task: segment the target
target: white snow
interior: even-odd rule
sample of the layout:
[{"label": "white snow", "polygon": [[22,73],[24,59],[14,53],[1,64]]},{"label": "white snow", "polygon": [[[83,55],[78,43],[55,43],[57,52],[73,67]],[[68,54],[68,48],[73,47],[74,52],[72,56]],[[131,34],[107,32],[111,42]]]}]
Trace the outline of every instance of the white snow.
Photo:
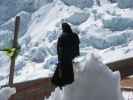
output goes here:
[{"label": "white snow", "polygon": [[64,90],[60,90],[59,88],[57,88],[55,90],[47,100],[83,100],[81,99],[86,100],[123,100],[123,99],[120,88],[120,76],[119,72],[113,72],[105,65],[101,62],[93,55],[89,56],[86,56],[85,64],[77,66],[74,67],[76,67],[76,70],[78,66],[79,70],[78,68],[78,75],[77,73],[76,78],[73,84],[67,86],[62,89]]},{"label": "white snow", "polygon": [[12,95],[16,93],[16,89],[15,88],[5,87],[3,88],[1,88],[0,91],[0,100],[9,100],[9,99]]}]

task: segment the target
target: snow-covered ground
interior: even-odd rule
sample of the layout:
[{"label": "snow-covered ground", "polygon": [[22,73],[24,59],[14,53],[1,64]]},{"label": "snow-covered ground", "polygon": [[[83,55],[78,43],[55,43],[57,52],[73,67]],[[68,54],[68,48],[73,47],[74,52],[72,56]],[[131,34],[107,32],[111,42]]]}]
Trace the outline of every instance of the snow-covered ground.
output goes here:
[{"label": "snow-covered ground", "polygon": [[[117,0],[117,2],[112,4],[107,0],[101,0],[101,7],[96,5],[96,0],[36,0],[13,0],[15,1],[7,0],[2,0],[0,3],[0,12],[2,16],[0,16],[0,49],[11,47],[11,41],[13,37],[14,25],[14,20],[16,15],[19,15],[21,18],[20,30],[19,35],[19,43],[21,47],[21,51],[18,56],[16,60],[16,66],[15,77],[14,82],[18,82],[36,79],[42,77],[47,77],[53,73],[56,62],[57,64],[56,45],[58,36],[61,34],[61,22],[69,22],[71,25],[73,30],[79,34],[80,40],[80,47],[81,53],[80,57],[82,62],[86,58],[86,54],[95,53],[102,62],[106,63],[114,61],[120,59],[124,59],[130,57],[132,57],[133,53],[133,9],[132,0]],[[10,59],[4,52],[0,52],[0,85],[7,84],[8,80]]]},{"label": "snow-covered ground", "polygon": [[1,88],[0,91],[0,100],[8,100],[12,95],[16,93],[16,89],[15,88],[5,87],[6,88]]}]

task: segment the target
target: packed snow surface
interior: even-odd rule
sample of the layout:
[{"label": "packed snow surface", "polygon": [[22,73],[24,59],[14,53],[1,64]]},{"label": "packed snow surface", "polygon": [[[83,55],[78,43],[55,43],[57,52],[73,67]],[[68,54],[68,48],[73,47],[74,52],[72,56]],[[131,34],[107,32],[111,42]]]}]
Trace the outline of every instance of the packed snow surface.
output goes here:
[{"label": "packed snow surface", "polygon": [[0,91],[0,100],[9,100],[9,99],[12,95],[16,93],[16,89],[15,88],[5,87],[3,88],[1,88]]},{"label": "packed snow surface", "polygon": [[120,76],[119,72],[113,72],[105,65],[101,62],[92,54],[91,56],[86,56],[86,57],[85,61],[83,65],[77,64],[73,67],[75,67],[75,79],[74,83],[63,88],[63,90],[61,90],[58,88],[55,89],[55,90],[47,100],[123,100],[123,99],[120,88]]}]

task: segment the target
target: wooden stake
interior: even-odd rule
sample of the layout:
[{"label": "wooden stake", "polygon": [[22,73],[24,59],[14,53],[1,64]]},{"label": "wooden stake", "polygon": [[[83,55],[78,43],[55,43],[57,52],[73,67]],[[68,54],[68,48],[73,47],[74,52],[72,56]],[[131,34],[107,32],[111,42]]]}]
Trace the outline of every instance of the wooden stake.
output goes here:
[{"label": "wooden stake", "polygon": [[[19,30],[20,22],[20,16],[16,16],[15,23],[14,37],[13,44],[12,43],[12,48],[16,48],[17,50],[18,46],[18,41],[17,43]],[[13,84],[14,75],[15,65],[15,61],[17,53],[16,49],[14,53],[12,57],[11,55],[11,60],[10,69],[9,82],[9,86],[12,86]]]}]

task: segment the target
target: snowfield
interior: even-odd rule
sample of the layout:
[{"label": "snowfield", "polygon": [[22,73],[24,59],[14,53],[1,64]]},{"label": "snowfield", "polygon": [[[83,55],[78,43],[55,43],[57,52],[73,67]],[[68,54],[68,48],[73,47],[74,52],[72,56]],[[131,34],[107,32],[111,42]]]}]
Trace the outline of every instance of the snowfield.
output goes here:
[{"label": "snowfield", "polygon": [[[127,58],[132,57],[133,53],[133,8],[133,4],[131,0],[112,0],[116,3],[111,3],[107,0],[101,0],[101,6],[99,7],[96,2],[96,0],[22,0],[16,0],[12,1],[8,0],[2,0],[0,3],[0,12],[2,16],[0,16],[0,49],[11,47],[12,44],[11,41],[13,39],[14,23],[15,16],[18,15],[22,18],[21,19],[19,37],[19,44],[21,47],[21,51],[18,56],[16,60],[15,77],[14,82],[19,82],[31,80],[36,79],[42,77],[48,77],[52,74],[55,69],[55,64],[57,63],[56,46],[58,36],[61,34],[61,22],[68,22],[72,27],[73,31],[79,35],[80,39],[80,50],[81,54],[80,57],[80,61],[85,63],[87,61],[83,59],[85,59],[87,54],[93,53],[105,64],[114,61]],[[8,84],[9,66],[10,62],[10,58],[4,52],[0,51],[0,85]],[[119,78],[118,79],[115,86],[119,88],[118,82]],[[58,90],[60,94],[60,90],[56,89],[54,96]],[[63,91],[69,91],[69,88]],[[83,85],[81,82],[81,86]]]}]

